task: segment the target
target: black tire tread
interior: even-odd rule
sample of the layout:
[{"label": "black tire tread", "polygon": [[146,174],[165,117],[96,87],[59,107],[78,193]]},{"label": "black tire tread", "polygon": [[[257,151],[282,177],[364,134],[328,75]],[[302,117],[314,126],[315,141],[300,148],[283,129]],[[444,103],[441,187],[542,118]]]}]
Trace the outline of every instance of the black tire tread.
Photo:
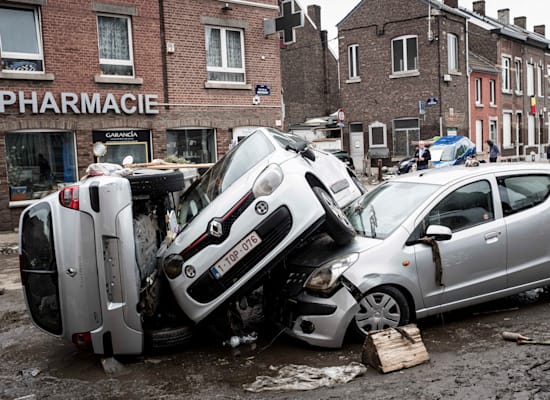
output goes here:
[{"label": "black tire tread", "polygon": [[323,207],[325,211],[325,221],[324,228],[326,232],[333,240],[336,244],[341,245],[345,245],[351,242],[355,236],[355,231],[350,230],[347,226],[342,223],[337,216],[333,213],[328,204],[326,204],[319,191],[327,192],[322,188],[317,186],[312,188],[316,196]]},{"label": "black tire tread", "polygon": [[130,183],[132,192],[134,195],[149,194],[155,194],[173,192],[183,189],[185,182],[184,175],[178,171],[172,171],[162,174],[145,174],[131,175],[127,177]]}]

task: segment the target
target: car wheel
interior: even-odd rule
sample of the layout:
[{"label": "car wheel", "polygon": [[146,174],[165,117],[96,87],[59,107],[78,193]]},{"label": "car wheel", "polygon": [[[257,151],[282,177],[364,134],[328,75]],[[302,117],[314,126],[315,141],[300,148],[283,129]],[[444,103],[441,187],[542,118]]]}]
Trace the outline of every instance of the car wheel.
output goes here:
[{"label": "car wheel", "polygon": [[352,321],[354,329],[359,336],[363,338],[367,336],[369,331],[378,330],[405,325],[410,322],[410,309],[407,300],[401,291],[391,286],[382,286],[365,294],[359,303],[360,309],[355,315]]},{"label": "car wheel", "polygon": [[172,172],[130,175],[127,177],[130,182],[132,192],[134,195],[147,194],[154,194],[172,192],[178,191],[184,188],[185,183],[184,175],[178,171],[170,171]]},{"label": "car wheel", "polygon": [[190,342],[193,336],[193,329],[189,326],[182,326],[178,327],[164,328],[162,329],[145,331],[145,341],[147,350],[166,350],[179,347]]},{"label": "car wheel", "polygon": [[319,187],[314,187],[313,190],[325,211],[325,230],[329,235],[337,244],[342,245],[349,243],[355,237],[355,231],[351,223],[345,214],[338,206],[332,197],[323,189]]}]

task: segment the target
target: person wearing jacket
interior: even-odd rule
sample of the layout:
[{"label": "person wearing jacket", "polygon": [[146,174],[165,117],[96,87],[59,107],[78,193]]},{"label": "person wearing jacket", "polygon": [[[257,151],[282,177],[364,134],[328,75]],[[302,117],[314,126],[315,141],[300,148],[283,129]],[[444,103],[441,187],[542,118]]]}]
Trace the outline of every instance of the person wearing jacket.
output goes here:
[{"label": "person wearing jacket", "polygon": [[431,155],[429,151],[425,146],[425,142],[420,140],[418,148],[416,151],[414,156],[416,161],[417,166],[417,170],[427,169],[429,165],[429,161],[431,160]]}]

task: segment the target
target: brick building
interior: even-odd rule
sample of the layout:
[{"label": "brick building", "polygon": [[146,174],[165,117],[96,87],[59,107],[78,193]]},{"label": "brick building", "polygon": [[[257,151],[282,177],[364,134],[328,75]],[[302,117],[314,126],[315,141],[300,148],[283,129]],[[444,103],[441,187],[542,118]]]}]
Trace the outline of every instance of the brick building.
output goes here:
[{"label": "brick building", "polygon": [[350,139],[350,149],[356,165],[360,165],[367,156],[374,160],[381,159],[388,163],[412,154],[414,147],[413,142],[439,135],[457,134],[469,135],[466,18],[457,8],[457,1],[448,0],[444,2],[423,0],[411,0],[404,8],[402,0],[363,0],[337,25],[340,37],[339,50],[341,65],[341,104],[347,113],[349,123],[347,127]]},{"label": "brick building", "polygon": [[[74,182],[83,176],[88,165],[97,160],[92,151],[94,143],[103,142],[107,151],[99,160],[120,163],[123,155],[132,154],[137,163],[171,155],[195,162],[212,162],[225,152],[234,138],[248,134],[254,125],[282,126],[279,40],[277,35],[264,36],[262,20],[275,18],[280,11],[276,0],[168,0],[162,1],[0,0],[0,36],[2,40],[0,82],[0,231],[17,228],[19,214],[26,205],[60,186]],[[268,94],[253,102],[256,84],[268,89]]]},{"label": "brick building", "polygon": [[[338,61],[328,45],[327,31],[321,30],[321,8],[316,5],[309,5],[305,11],[304,27],[295,31],[295,43],[281,46],[281,70],[283,78],[283,96],[285,104],[285,124],[289,126],[302,123],[308,119],[316,117],[327,116],[336,111],[339,106],[338,73]],[[295,2],[298,10],[300,7],[299,2]]]},{"label": "brick building", "polygon": [[550,60],[548,56],[550,41],[545,39],[545,26],[535,26],[533,31],[527,30],[527,21],[525,17],[515,17],[512,23],[509,9],[498,10],[498,19],[485,15],[485,0],[473,2],[473,11],[461,10],[469,17],[470,45],[471,50],[488,60],[500,70],[501,84],[496,88],[500,95],[498,106],[502,122],[497,129],[499,133],[497,143],[500,145],[502,156],[524,157],[532,152],[537,153],[544,150],[544,144],[548,142],[548,116],[546,112],[550,90],[548,75],[550,68]]},{"label": "brick building", "polygon": [[488,139],[496,143],[500,143],[499,127],[502,125],[500,106],[500,72],[492,62],[470,51],[469,62],[470,76],[471,121],[470,124],[471,140],[476,144],[476,152],[481,153],[486,150],[484,145]]}]

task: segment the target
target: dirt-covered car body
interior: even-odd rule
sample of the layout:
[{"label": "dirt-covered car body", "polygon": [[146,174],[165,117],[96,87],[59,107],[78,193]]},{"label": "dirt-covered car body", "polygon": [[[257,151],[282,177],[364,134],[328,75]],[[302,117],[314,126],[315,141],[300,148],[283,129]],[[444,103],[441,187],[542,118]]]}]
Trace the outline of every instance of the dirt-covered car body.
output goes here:
[{"label": "dirt-covered car body", "polygon": [[29,206],[21,215],[19,227],[19,242],[21,275],[27,305],[34,323],[47,332],[82,345],[92,346],[95,353],[140,354],[144,347],[144,314],[141,294],[147,287],[146,282],[155,276],[157,250],[166,233],[164,218],[167,211],[174,208],[171,193],[181,190],[193,179],[191,173],[186,180],[183,172],[167,172],[144,170],[127,177],[115,176],[98,176],[89,178],[46,197]]},{"label": "dirt-covered car body", "polygon": [[320,189],[334,199],[339,207],[344,207],[362,194],[344,164],[330,154],[309,149],[315,157],[309,158],[292,149],[304,143],[301,138],[267,128],[260,128],[250,135],[198,180],[179,199],[178,220],[181,230],[175,240],[163,253],[163,263],[170,287],[179,305],[192,321],[199,322],[219,306],[244,288],[246,284],[257,280],[280,258],[325,222],[325,211],[313,188]]},{"label": "dirt-covered car body", "polygon": [[271,301],[270,312],[274,319],[286,326],[289,334],[315,346],[340,347],[349,328],[363,336],[370,330],[398,326],[419,318],[504,297],[516,293],[550,284],[550,249],[544,239],[550,235],[550,166],[543,164],[503,164],[494,166],[458,167],[421,171],[391,180],[372,190],[347,209],[347,214],[359,234],[349,245],[336,247],[323,237],[285,261],[284,267],[275,270],[278,275],[269,280],[274,289],[267,293]]}]

